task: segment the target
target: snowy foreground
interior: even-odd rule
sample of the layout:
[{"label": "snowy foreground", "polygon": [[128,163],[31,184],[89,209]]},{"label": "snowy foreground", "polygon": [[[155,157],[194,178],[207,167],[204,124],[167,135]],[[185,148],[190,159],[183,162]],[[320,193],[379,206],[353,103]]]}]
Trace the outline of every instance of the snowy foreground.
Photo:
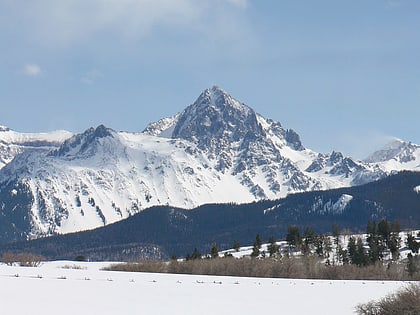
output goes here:
[{"label": "snowy foreground", "polygon": [[359,303],[380,298],[404,286],[405,282],[387,281],[340,281],[246,278],[187,275],[116,272],[99,270],[110,263],[95,263],[58,261],[45,263],[37,268],[0,265],[0,303],[3,314],[60,314],[211,314],[263,314],[272,311],[283,314],[354,314],[354,307]]}]

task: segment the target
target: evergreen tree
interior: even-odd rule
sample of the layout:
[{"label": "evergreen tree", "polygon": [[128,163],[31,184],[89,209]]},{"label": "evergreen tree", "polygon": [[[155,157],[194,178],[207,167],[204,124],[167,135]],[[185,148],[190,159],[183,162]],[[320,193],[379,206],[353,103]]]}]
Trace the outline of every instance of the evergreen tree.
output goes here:
[{"label": "evergreen tree", "polygon": [[417,254],[419,251],[420,247],[420,243],[416,241],[416,238],[411,234],[407,234],[406,246],[413,252],[411,253]]},{"label": "evergreen tree", "polygon": [[340,263],[347,264],[349,263],[349,259],[347,250],[342,248],[341,244],[338,244],[337,249],[337,262]]},{"label": "evergreen tree", "polygon": [[262,239],[260,235],[261,234],[257,234],[255,240],[253,244],[253,249],[251,255],[251,257],[256,257],[260,256],[261,253],[260,250],[262,246]]},{"label": "evergreen tree", "polygon": [[255,241],[257,246],[258,246],[258,249],[261,249],[262,243],[262,239],[259,233],[258,235],[257,233]]},{"label": "evergreen tree", "polygon": [[270,257],[271,257],[275,256],[279,251],[279,247],[276,242],[274,237],[272,235],[269,239],[268,248],[267,247]]},{"label": "evergreen tree", "polygon": [[215,243],[213,243],[211,249],[211,253],[210,251],[211,258],[217,258],[219,257],[217,244]]},{"label": "evergreen tree", "polygon": [[356,243],[357,263],[357,265],[360,266],[366,266],[368,263],[369,262],[368,257],[365,253],[364,245],[362,240],[359,236]]},{"label": "evergreen tree", "polygon": [[290,249],[299,249],[302,243],[302,240],[300,232],[298,227],[296,226],[289,226],[288,228],[288,232],[286,236],[286,240],[288,244]]},{"label": "evergreen tree", "polygon": [[348,252],[351,263],[355,265],[360,266],[367,265],[368,261],[368,257],[365,253],[364,247],[362,239],[358,236],[357,241],[354,237],[350,237],[348,245]]},{"label": "evergreen tree", "polygon": [[237,252],[239,252],[240,246],[239,242],[236,240],[234,240],[233,245],[233,249]]},{"label": "evergreen tree", "polygon": [[333,248],[332,247],[332,243],[330,237],[326,236],[324,238],[324,245],[323,243],[324,251],[325,255],[328,261],[329,261],[330,253],[331,253]]},{"label": "evergreen tree", "polygon": [[202,257],[202,256],[198,249],[196,248],[194,248],[192,255],[191,254],[190,259],[194,260],[199,259],[203,258]]},{"label": "evergreen tree", "polygon": [[381,238],[382,242],[384,242],[387,246],[388,244],[390,239],[391,233],[391,228],[386,219],[382,219],[378,224],[377,231],[378,236]]},{"label": "evergreen tree", "polygon": [[305,230],[304,235],[304,239],[302,243],[302,252],[306,255],[310,254],[313,249],[316,237],[317,237],[316,233],[309,227],[306,227]]},{"label": "evergreen tree", "polygon": [[374,264],[378,261],[383,257],[383,252],[385,248],[382,243],[378,234],[378,231],[377,226],[375,221],[368,221],[366,230],[367,234],[367,238],[366,240],[368,244],[369,248],[368,252],[368,256],[371,263]]},{"label": "evergreen tree", "polygon": [[260,247],[259,247],[257,242],[255,241],[254,240],[253,247],[251,254],[251,258],[252,257],[254,258],[259,256],[260,254]]},{"label": "evergreen tree", "polygon": [[339,240],[340,232],[339,225],[335,223],[332,226],[332,234],[334,239],[334,243],[337,247],[339,244]]},{"label": "evergreen tree", "polygon": [[324,242],[325,236],[321,234],[316,237],[314,242],[315,246],[315,250],[316,254],[320,257],[323,257],[324,255]]},{"label": "evergreen tree", "polygon": [[352,235],[349,239],[347,247],[348,254],[351,262],[352,264],[356,264],[357,256],[356,254],[357,250],[356,245],[356,241],[354,237]]}]

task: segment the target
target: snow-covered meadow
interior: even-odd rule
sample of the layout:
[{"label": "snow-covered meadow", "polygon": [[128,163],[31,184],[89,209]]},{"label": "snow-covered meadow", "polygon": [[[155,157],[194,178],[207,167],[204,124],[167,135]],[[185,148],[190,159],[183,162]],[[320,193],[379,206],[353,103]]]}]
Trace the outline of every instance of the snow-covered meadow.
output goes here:
[{"label": "snow-covered meadow", "polygon": [[357,304],[382,297],[403,287],[406,283],[395,281],[349,281],[274,279],[165,274],[118,272],[100,270],[111,263],[54,261],[44,263],[39,267],[24,267],[0,265],[0,291],[2,314],[40,314],[44,315],[87,314],[247,314],[274,312],[284,314],[354,314],[354,309]]}]

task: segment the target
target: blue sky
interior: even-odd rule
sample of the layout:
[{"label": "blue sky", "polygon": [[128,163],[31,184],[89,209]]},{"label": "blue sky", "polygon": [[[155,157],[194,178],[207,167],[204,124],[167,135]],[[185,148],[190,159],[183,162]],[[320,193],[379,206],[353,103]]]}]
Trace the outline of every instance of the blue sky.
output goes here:
[{"label": "blue sky", "polygon": [[281,122],[284,126],[300,133],[304,146],[321,152],[336,150],[361,158],[383,143],[387,137],[393,136],[420,144],[420,0],[131,0],[39,0],[35,1],[13,0],[0,0],[0,124],[21,132],[35,132],[62,129],[79,132],[102,123],[117,130],[142,131],[149,122],[175,114],[193,102],[205,88],[218,85],[264,116]]}]

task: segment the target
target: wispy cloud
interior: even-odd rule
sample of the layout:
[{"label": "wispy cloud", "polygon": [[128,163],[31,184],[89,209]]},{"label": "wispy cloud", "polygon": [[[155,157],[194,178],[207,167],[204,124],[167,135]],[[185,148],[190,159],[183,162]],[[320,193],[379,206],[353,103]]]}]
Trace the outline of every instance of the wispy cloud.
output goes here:
[{"label": "wispy cloud", "polygon": [[249,0],[152,0],[77,0],[67,1],[45,0],[34,1],[14,0],[0,5],[0,11],[8,12],[7,20],[0,22],[0,28],[3,23],[5,27],[14,24],[16,20],[25,20],[24,25],[16,24],[17,29],[13,32],[19,32],[32,41],[41,44],[45,43],[52,44],[72,44],[76,42],[85,42],[96,36],[105,34],[119,38],[138,39],[148,35],[155,29],[182,27],[189,30],[195,30],[200,29],[200,23],[207,18],[215,14],[216,9],[228,6],[232,10],[242,10],[248,6]]},{"label": "wispy cloud", "polygon": [[225,0],[228,2],[240,8],[247,8],[248,6],[248,0]]},{"label": "wispy cloud", "polygon": [[84,84],[87,85],[91,85],[93,84],[103,77],[103,74],[99,71],[95,69],[88,72],[82,77],[80,81]]},{"label": "wispy cloud", "polygon": [[23,74],[30,77],[37,77],[41,75],[42,74],[42,70],[40,66],[36,64],[26,64],[23,69]]}]

